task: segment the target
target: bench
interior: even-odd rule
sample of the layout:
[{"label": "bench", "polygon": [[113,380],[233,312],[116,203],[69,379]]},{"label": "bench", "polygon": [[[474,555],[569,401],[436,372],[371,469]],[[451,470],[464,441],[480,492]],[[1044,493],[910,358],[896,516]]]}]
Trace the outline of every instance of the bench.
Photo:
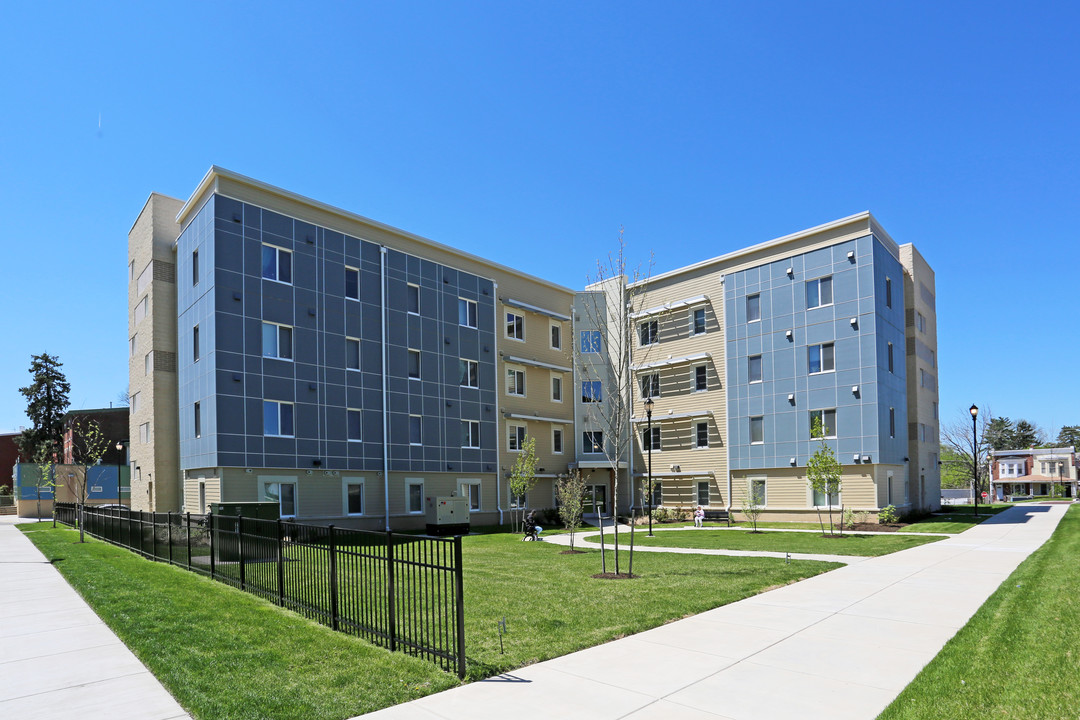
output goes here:
[{"label": "bench", "polygon": [[727,510],[709,509],[704,509],[704,521],[724,521],[730,526],[731,522],[730,515]]}]

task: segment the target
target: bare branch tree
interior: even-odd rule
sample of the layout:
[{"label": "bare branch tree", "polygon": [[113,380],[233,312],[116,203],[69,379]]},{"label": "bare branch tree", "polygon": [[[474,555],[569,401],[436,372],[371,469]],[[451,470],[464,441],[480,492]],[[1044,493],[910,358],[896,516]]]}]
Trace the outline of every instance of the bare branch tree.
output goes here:
[{"label": "bare branch tree", "polygon": [[[618,540],[617,504],[620,496],[620,469],[630,469],[633,448],[632,401],[636,381],[631,362],[636,335],[633,317],[644,307],[652,263],[651,257],[647,269],[627,269],[625,236],[621,228],[617,248],[605,261],[597,260],[597,270],[576,304],[591,335],[582,337],[574,345],[574,364],[581,382],[583,416],[587,425],[601,433],[598,443],[611,471],[615,543],[614,548],[615,574],[620,575],[620,560]],[[647,345],[637,359],[642,359],[648,351]]]},{"label": "bare branch tree", "polygon": [[982,469],[988,468],[990,446],[986,439],[988,430],[993,420],[990,410],[982,410],[977,418],[977,438],[973,439],[973,427],[970,412],[965,408],[957,411],[956,419],[948,423],[943,423],[940,429],[942,446],[948,449],[952,452],[942,454],[943,470],[952,474],[963,473],[971,480],[973,492],[978,493],[982,491]]},{"label": "bare branch tree", "polygon": [[108,449],[110,441],[104,434],[98,421],[94,419],[82,421],[76,418],[71,421],[69,426],[72,431],[75,454],[74,460],[83,465],[81,474],[72,475],[73,490],[79,504],[79,520],[80,542],[85,542],[84,529],[84,514],[83,509],[87,499],[87,494],[90,466],[98,465]]}]

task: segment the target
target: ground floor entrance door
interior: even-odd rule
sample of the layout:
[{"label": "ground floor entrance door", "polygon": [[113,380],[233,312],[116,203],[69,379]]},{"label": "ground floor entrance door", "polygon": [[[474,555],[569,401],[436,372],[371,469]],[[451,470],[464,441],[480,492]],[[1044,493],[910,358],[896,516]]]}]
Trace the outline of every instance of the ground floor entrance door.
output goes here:
[{"label": "ground floor entrance door", "polygon": [[607,507],[607,485],[586,485],[583,514],[587,516],[595,517],[600,513],[606,515],[610,513]]}]

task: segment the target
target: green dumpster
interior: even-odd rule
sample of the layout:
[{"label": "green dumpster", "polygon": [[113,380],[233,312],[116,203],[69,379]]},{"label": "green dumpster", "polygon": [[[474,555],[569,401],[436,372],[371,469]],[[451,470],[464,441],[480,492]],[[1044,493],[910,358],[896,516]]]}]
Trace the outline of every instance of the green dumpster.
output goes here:
[{"label": "green dumpster", "polygon": [[278,502],[215,502],[210,507],[213,518],[214,535],[213,540],[215,560],[219,562],[238,562],[243,558],[244,563],[276,561],[278,545],[276,520],[280,518]]}]

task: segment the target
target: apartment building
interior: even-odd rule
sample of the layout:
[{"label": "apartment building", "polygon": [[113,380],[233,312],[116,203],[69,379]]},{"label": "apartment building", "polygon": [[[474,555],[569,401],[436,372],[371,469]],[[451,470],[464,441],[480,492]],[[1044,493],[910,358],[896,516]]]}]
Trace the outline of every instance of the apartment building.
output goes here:
[{"label": "apartment building", "polygon": [[[666,273],[629,287],[643,298],[642,309],[630,313],[638,332],[631,366],[636,376],[632,415],[638,441],[632,463],[639,487],[649,475],[647,464],[651,446],[652,476],[661,485],[654,497],[666,505],[739,509],[747,493],[754,492],[769,519],[808,520],[831,501],[809,488],[806,464],[823,439],[843,465],[842,490],[830,503],[873,515],[890,503],[901,512],[938,507],[936,345],[933,272],[911,245],[898,246],[869,213],[863,213]],[[652,399],[651,423],[645,411],[645,399]]]},{"label": "apartment building", "polygon": [[[283,516],[360,527],[421,528],[427,506],[439,496],[467,496],[475,524],[500,524],[512,507],[554,508],[556,480],[577,469],[587,476],[587,514],[629,511],[649,504],[642,492],[650,475],[655,481],[652,505],[737,509],[747,491],[758,493],[769,517],[808,519],[827,501],[808,489],[804,468],[820,440],[810,435],[816,419],[844,467],[843,491],[832,502],[871,513],[891,503],[901,510],[936,507],[938,501],[936,329],[933,272],[911,245],[898,246],[867,212],[636,282],[610,277],[579,292],[215,166],[186,201],[152,194],[129,233],[131,503],[138,509],[204,512],[213,501],[275,501]],[[536,441],[537,482],[526,498],[511,497],[506,477],[529,437]]]},{"label": "apartment building", "polygon": [[1059,497],[1078,498],[1078,479],[1080,475],[1080,467],[1074,447],[1036,448],[992,451],[990,460],[991,488],[992,497],[1001,502],[1013,496],[1047,496],[1053,494]]},{"label": "apartment building", "polygon": [[363,527],[422,527],[426,506],[438,496],[468,496],[475,524],[495,524],[512,503],[504,480],[527,436],[535,437],[540,479],[529,498],[516,500],[541,508],[554,505],[553,481],[574,459],[573,413],[566,393],[573,374],[568,343],[573,292],[552,283],[214,166],[186,202],[152,194],[129,235],[130,272],[133,508],[203,512],[213,501],[276,501],[283,516]]}]

